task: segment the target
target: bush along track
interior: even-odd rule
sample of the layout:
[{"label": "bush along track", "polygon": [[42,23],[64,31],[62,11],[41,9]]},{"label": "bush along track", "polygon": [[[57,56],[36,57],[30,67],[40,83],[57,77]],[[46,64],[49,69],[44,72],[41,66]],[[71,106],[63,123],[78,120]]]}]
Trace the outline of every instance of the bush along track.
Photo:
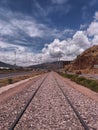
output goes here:
[{"label": "bush along track", "polygon": [[70,74],[62,74],[60,73],[63,77],[71,79],[71,80],[76,82],[77,83],[86,87],[96,92],[98,92],[98,81],[96,80],[88,79],[82,76]]}]

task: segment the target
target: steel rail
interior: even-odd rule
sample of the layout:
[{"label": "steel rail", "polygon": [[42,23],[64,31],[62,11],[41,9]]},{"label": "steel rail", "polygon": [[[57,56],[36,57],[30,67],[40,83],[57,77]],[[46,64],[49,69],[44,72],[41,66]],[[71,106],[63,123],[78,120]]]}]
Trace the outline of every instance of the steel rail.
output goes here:
[{"label": "steel rail", "polygon": [[18,123],[22,116],[26,110],[27,108],[30,104],[33,99],[40,88],[45,80],[47,78],[48,74],[46,76],[42,81],[38,87],[33,94],[24,107],[22,111],[21,109],[21,111],[16,118],[14,122],[9,129],[10,130],[14,130],[14,129]]},{"label": "steel rail", "polygon": [[55,80],[59,88],[63,94],[65,98],[73,110],[79,120],[81,124],[84,128],[84,130],[90,130],[88,126],[83,119],[79,113],[76,109],[72,104],[70,100],[68,99],[67,95],[66,95],[61,87],[58,82],[56,78],[55,79]]}]

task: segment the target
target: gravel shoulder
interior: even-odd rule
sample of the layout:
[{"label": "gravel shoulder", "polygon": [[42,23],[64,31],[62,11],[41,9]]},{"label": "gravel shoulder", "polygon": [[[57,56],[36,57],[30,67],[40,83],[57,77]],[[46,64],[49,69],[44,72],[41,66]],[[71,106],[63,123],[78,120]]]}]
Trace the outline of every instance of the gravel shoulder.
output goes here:
[{"label": "gravel shoulder", "polygon": [[38,86],[45,76],[46,75],[42,75],[42,76],[37,77],[33,79],[28,82],[18,86],[14,88],[10,89],[7,91],[6,91],[0,95],[1,96],[0,99],[2,98],[2,101],[0,103],[0,130],[8,130],[12,123],[15,119],[16,117],[24,107],[27,102],[31,96],[35,91]]},{"label": "gravel shoulder", "polygon": [[[14,95],[18,93],[24,89],[28,86],[30,86],[30,84],[35,82],[36,80],[36,78],[40,77],[38,76],[34,76],[36,77],[32,77],[28,79],[23,80],[13,84],[1,87],[0,90],[0,102],[3,102]],[[34,81],[34,79],[35,79],[35,80]],[[32,81],[33,81],[33,82],[32,83]]]},{"label": "gravel shoulder", "polygon": [[65,78],[62,77],[62,78],[66,83],[67,84],[71,87],[75,89],[85,95],[94,100],[98,102],[98,93],[95,92],[85,87],[74,82],[69,79]]},{"label": "gravel shoulder", "polygon": [[90,128],[90,130],[98,130],[98,99],[97,101],[98,97],[97,93],[94,92],[80,85],[77,85],[76,83],[69,81],[71,80],[65,79],[59,75],[57,74],[56,73],[56,77],[62,88],[64,92],[64,94],[65,92],[68,98],[80,114],[81,116]]}]

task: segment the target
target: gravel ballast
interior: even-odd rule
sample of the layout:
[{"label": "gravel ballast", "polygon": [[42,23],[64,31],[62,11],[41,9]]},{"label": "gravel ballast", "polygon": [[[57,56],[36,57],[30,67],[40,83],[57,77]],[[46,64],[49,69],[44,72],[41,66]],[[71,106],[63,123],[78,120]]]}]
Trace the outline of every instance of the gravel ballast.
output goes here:
[{"label": "gravel ballast", "polygon": [[26,129],[33,130],[31,129],[36,130],[84,130],[81,126],[81,125],[75,114],[71,108],[61,92],[62,91],[58,88],[57,84],[54,79],[52,73],[50,73],[50,74],[46,80],[43,84],[38,92],[32,101],[30,105],[16,127],[15,130],[19,130],[21,129],[28,130]]},{"label": "gravel ballast", "polygon": [[[15,120],[17,115],[18,115],[25,105],[31,96],[35,91],[46,75],[41,76],[43,77],[38,77],[34,79],[31,79],[33,80],[29,82],[32,82],[23,89],[23,90],[18,93],[17,93],[14,95],[5,100],[0,103],[0,130],[7,130],[9,129],[11,125],[14,121]],[[22,87],[21,85],[20,87]]]},{"label": "gravel ballast", "polygon": [[[98,102],[94,100],[89,98],[89,97],[78,91],[74,88],[67,84],[61,76],[54,72],[50,72],[38,91],[25,112],[19,121],[15,128],[15,130],[84,130],[84,129],[81,124],[73,110],[70,106],[68,102],[65,98],[63,94],[57,84],[55,80],[56,79],[63,90],[66,94],[68,98],[69,99],[80,114],[83,119],[87,124],[89,126],[90,130],[97,130],[98,128]],[[28,100],[38,87],[39,85],[46,76],[48,74],[46,74],[31,80],[33,81],[26,87],[21,91],[16,93],[16,94],[5,100],[1,102],[0,103],[0,130],[8,130],[16,118],[17,114],[19,114],[27,102]]]},{"label": "gravel ballast", "polygon": [[[64,81],[62,77],[58,75],[56,75],[56,77],[59,83],[62,87],[62,88],[66,94],[68,98],[79,112],[82,117],[87,124],[91,130],[98,130],[98,102],[90,98],[82,93],[75,89],[70,86],[65,82]],[[62,83],[61,81],[62,79]]]}]

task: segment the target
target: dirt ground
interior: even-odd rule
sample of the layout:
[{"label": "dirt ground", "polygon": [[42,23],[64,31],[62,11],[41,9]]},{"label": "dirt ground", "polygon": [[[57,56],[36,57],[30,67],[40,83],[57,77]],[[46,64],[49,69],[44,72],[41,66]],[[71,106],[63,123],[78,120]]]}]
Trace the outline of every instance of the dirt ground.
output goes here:
[{"label": "dirt ground", "polygon": [[98,102],[98,93],[95,92],[85,87],[74,82],[69,79],[65,78],[62,79],[69,85],[83,94],[94,100]]}]

